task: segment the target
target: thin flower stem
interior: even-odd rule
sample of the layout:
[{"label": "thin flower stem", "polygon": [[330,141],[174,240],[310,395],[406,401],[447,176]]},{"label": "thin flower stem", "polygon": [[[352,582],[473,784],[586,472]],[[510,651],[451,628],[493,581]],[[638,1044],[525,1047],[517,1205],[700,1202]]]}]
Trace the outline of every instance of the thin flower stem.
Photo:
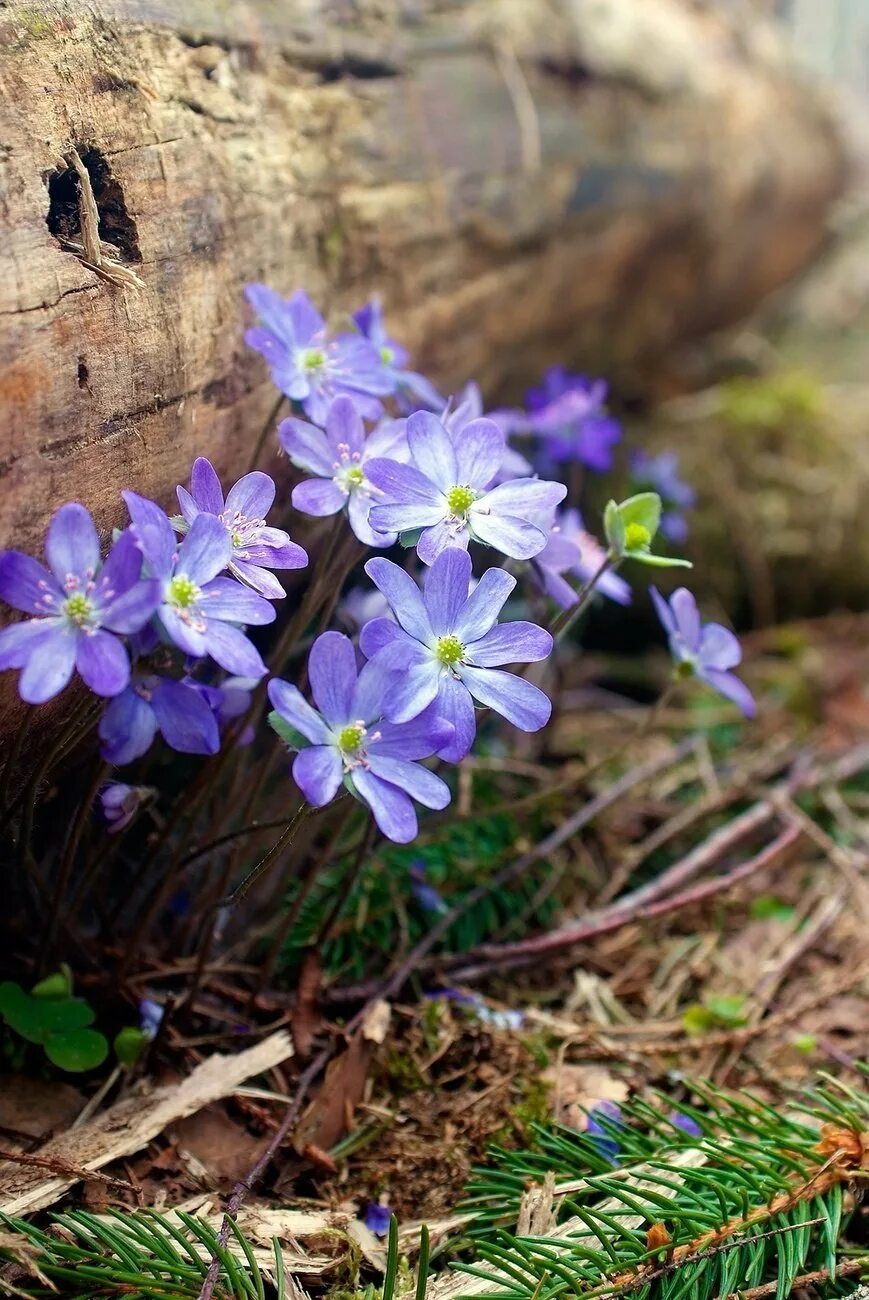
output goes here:
[{"label": "thin flower stem", "polygon": [[63,904],[84,830],[93,812],[93,805],[100,787],[104,783],[110,765],[100,759],[96,765],[93,778],[79,804],[69,835],[57,878],[54,883],[51,909],[40,947],[38,966],[43,971],[51,959]]},{"label": "thin flower stem", "polygon": [[343,908],[350,898],[353,891],[372,852],[379,835],[379,831],[372,816],[369,821],[355,858],[346,878],[342,880],[331,909],[324,920],[312,945],[316,950],[322,950],[330,940]]},{"label": "thin flower stem", "polygon": [[273,405],[258,437],[248,468],[248,472],[255,470],[263,450],[267,436],[273,427],[281,408],[287,399],[281,392]]},{"label": "thin flower stem", "polygon": [[554,639],[560,639],[574,624],[590,600],[598,583],[605,573],[618,567],[617,559],[609,552],[598,569],[578,591],[576,603],[564,610],[555,618],[550,627],[550,631]]},{"label": "thin flower stem", "polygon": [[21,754],[25,737],[29,729],[33,714],[33,707],[26,706],[3,767],[2,778],[0,782],[0,808],[5,808],[9,785]]},{"label": "thin flower stem", "polygon": [[13,802],[1,824],[6,825],[8,819],[23,801],[23,811],[18,843],[19,862],[23,863],[29,852],[37,799],[42,782],[59,759],[85,736],[99,715],[100,708],[92,709],[92,702],[89,698],[72,718],[56,742],[48,751],[19,799]]},{"label": "thin flower stem", "polygon": [[314,811],[309,804],[303,803],[290,823],[279,838],[232,892],[220,901],[217,906],[231,908],[237,906],[246,896],[249,891],[271,865],[280,853],[293,842],[295,835],[305,818]]}]

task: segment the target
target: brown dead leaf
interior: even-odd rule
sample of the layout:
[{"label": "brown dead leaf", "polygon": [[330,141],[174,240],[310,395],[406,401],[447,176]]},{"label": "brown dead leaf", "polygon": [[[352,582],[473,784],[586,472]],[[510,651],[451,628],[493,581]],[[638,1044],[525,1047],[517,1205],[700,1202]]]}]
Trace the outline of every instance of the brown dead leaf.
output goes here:
[{"label": "brown dead leaf", "polygon": [[[206,1109],[177,1122],[172,1127],[171,1134],[177,1148],[181,1163],[190,1166],[192,1161],[194,1174],[204,1171],[209,1182],[215,1185],[231,1185],[244,1176],[254,1162],[263,1142],[236,1122],[223,1110],[215,1107]],[[194,1168],[197,1164],[202,1168],[198,1171]]]},{"label": "brown dead leaf", "polygon": [[376,1046],[384,1041],[389,1023],[390,1009],[387,1003],[379,1002],[374,1004],[342,1054],[330,1062],[319,1092],[300,1120],[293,1144],[299,1154],[312,1147],[327,1151],[351,1127],[354,1111],[362,1098],[371,1060]]},{"label": "brown dead leaf", "polygon": [[0,1080],[0,1127],[11,1134],[19,1134],[31,1138],[41,1138],[58,1129],[66,1129],[85,1106],[85,1098],[77,1089],[66,1083],[29,1078],[21,1075],[1,1075]]},{"label": "brown dead leaf", "polygon": [[296,991],[296,999],[290,1021],[295,1050],[300,1058],[304,1060],[308,1057],[314,1038],[320,1027],[322,1018],[318,1008],[318,1001],[322,979],[322,965],[319,953],[316,949],[309,949],[305,954],[302,961]]},{"label": "brown dead leaf", "polygon": [[627,1099],[629,1091],[627,1084],[602,1066],[562,1063],[548,1069],[542,1076],[543,1082],[550,1086],[552,1097],[552,1113],[556,1120],[580,1131],[586,1128],[587,1118],[586,1111],[601,1101],[612,1101],[620,1104]]}]

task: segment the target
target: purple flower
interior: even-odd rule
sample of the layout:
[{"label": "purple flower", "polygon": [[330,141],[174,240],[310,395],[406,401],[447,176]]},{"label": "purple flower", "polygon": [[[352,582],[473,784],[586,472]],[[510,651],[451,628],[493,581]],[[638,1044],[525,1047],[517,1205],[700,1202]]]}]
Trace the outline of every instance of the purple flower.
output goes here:
[{"label": "purple flower", "polygon": [[631,458],[631,474],[640,491],[655,491],[662,499],[664,510],[660,524],[660,530],[668,540],[675,544],[682,544],[688,536],[688,525],[681,511],[694,507],[696,500],[696,492],[692,486],[680,479],[678,456],[672,452],[664,452],[654,457],[644,451],[636,451]]},{"label": "purple flower", "polygon": [[187,654],[198,658],[208,654],[228,672],[239,676],[260,678],[267,670],[258,652],[238,625],[260,625],[274,622],[275,610],[267,600],[231,579],[216,576],[231,562],[232,543],[224,523],[212,514],[198,514],[179,547],[167,515],[154,503],[128,490],[122,494],[130,512],[134,531],[151,574],[159,580],[161,593],[158,615],[167,638]]},{"label": "purple flower", "polygon": [[383,1237],[388,1234],[392,1211],[388,1205],[379,1201],[368,1203],[363,1222],[368,1229],[378,1236]]},{"label": "purple flower", "polygon": [[532,516],[558,504],[567,493],[563,484],[532,479],[517,479],[488,489],[502,464],[506,445],[503,433],[493,421],[480,418],[465,425],[453,439],[438,418],[420,410],[408,418],[406,428],[412,463],[406,466],[385,458],[368,461],[367,479],[384,494],[388,504],[372,506],[370,521],[375,529],[403,533],[420,529],[417,552],[423,562],[430,565],[446,547],[467,547],[471,537],[514,558],[528,559],[544,548],[546,534],[530,520]]},{"label": "purple flower", "polygon": [[353,314],[352,318],[362,336],[376,348],[385,373],[390,379],[392,386],[389,391],[394,392],[402,408],[406,410],[413,410],[422,406],[438,411],[444,402],[431,383],[422,375],[407,368],[409,357],[407,351],[387,334],[380,299],[374,296],[363,308]]},{"label": "purple flower", "polygon": [[547,370],[542,386],[526,393],[526,403],[529,409],[528,428],[542,437],[546,455],[557,464],[578,461],[595,471],[602,472],[611,468],[613,463],[612,449],[621,437],[621,428],[618,422],[606,414],[604,409],[607,393],[607,382],[567,373],[560,365]]},{"label": "purple flower", "polygon": [[471,380],[464,388],[454,408],[448,403],[440,417],[455,444],[456,438],[467,425],[484,416],[498,425],[505,437],[505,452],[500,466],[489,487],[512,478],[533,476],[533,468],[526,458],[510,446],[507,440],[514,424],[513,413],[508,411],[484,412],[482,395],[478,385]]},{"label": "purple flower", "polygon": [[[606,557],[606,552],[597,539],[585,531],[578,511],[568,510],[559,516],[552,527],[545,548],[532,559],[530,566],[532,575],[541,589],[563,609],[571,608],[578,600],[578,590],[562,575],[570,574],[576,577],[581,585],[591,580],[599,571]],[[596,590],[618,603],[626,605],[632,601],[630,585],[613,571],[606,571],[597,581]]]},{"label": "purple flower", "polygon": [[132,786],[118,782],[111,782],[102,788],[99,795],[105,820],[108,824],[108,833],[112,834],[120,831],[130,824],[139,808],[153,797],[155,792],[151,788],[142,786]]},{"label": "purple flower", "polygon": [[192,467],[190,491],[178,485],[176,490],[183,517],[172,521],[179,532],[185,533],[200,514],[215,515],[225,527],[231,543],[231,555],[228,567],[231,574],[260,594],[273,599],[285,597],[285,590],[269,569],[297,569],[307,566],[308,557],[304,549],[292,542],[287,532],[266,525],[265,518],[274,501],[276,484],[267,474],[255,471],[243,476],[230,490],[225,500],[219,479],[211,463],[199,456]]},{"label": "purple flower", "polygon": [[448,910],[447,905],[435,887],[428,883],[425,877],[426,873],[426,864],[419,859],[411,863],[409,870],[410,888],[415,899],[421,908],[425,911],[437,914],[443,914]]},{"label": "purple flower", "polygon": [[139,1009],[140,1028],[147,1038],[153,1040],[156,1036],[162,1022],[166,1010],[161,1004],[146,998],[139,1001]]},{"label": "purple flower", "polygon": [[300,403],[311,420],[322,426],[331,400],[341,392],[354,395],[365,418],[377,418],[382,408],[379,398],[393,392],[394,380],[384,367],[377,349],[366,338],[348,334],[329,340],[324,320],[304,293],[296,292],[287,301],[264,284],[249,284],[244,292],[262,322],[245,333],[245,341],[269,361],[273,381],[278,389],[291,399]]},{"label": "purple flower", "polygon": [[735,703],[746,717],[753,717],[756,711],[754,700],[746,685],[729,670],[738,665],[742,658],[741,648],[735,635],[721,624],[711,623],[702,626],[695,598],[686,588],[677,588],[668,602],[651,586],[650,591],[657,613],[669,640],[670,649],[676,662],[679,675],[695,676]]},{"label": "purple flower", "polygon": [[621,1109],[615,1101],[604,1100],[597,1103],[589,1110],[586,1127],[586,1132],[601,1156],[615,1164],[621,1147],[618,1138],[619,1131],[625,1127]]},{"label": "purple flower", "polygon": [[[384,703],[392,688],[392,675],[371,662],[357,672],[356,655],[349,638],[338,632],[326,632],[313,643],[308,662],[309,681],[317,710],[309,705],[296,687],[279,679],[270,680],[268,695],[278,715],[297,733],[301,746],[293,763],[293,778],[308,802],[318,808],[334,799],[342,782],[371,809],[378,827],[387,838],[400,843],[410,842],[418,832],[417,818],[412,798],[432,809],[443,809],[451,800],[448,785],[416,761],[434,755],[451,736],[451,726],[428,711],[403,724],[384,720]],[[285,734],[279,724],[274,729]]]},{"label": "purple flower", "polygon": [[[213,713],[220,728],[226,728],[231,722],[245,714],[250,707],[253,690],[257,684],[257,679],[237,677],[228,677],[217,686],[195,682],[191,683],[206,701]],[[248,723],[235,743],[241,747],[248,745],[254,740],[255,731],[252,725]]]},{"label": "purple flower", "polygon": [[18,693],[27,703],[40,704],[54,697],[67,685],[75,668],[96,695],[112,697],[124,690],[130,678],[129,654],[118,636],[139,630],[153,614],[159,597],[158,583],[141,579],[141,554],[129,532],[122,533],[101,564],[99,539],[89,512],[77,502],[61,506],[50,523],[44,546],[49,568],[17,550],[0,552],[0,598],[33,618],[0,630],[0,669],[22,668]]},{"label": "purple flower", "polygon": [[549,720],[552,704],[540,689],[523,678],[499,669],[500,665],[546,659],[553,646],[551,634],[529,622],[521,621],[498,625],[498,615],[517,582],[502,569],[487,569],[470,596],[471,560],[466,551],[451,547],[442,552],[428,572],[423,593],[404,569],[382,557],[369,560],[364,568],[388,601],[397,620],[375,619],[362,629],[359,646],[371,661],[397,673],[387,698],[387,716],[400,723],[414,718],[434,703],[437,713],[453,724],[456,733],[437,752],[448,761],[457,762],[469,752],[476,733],[474,700],[496,711],[521,730],[531,732],[541,729]]},{"label": "purple flower", "polygon": [[673,1112],[668,1116],[670,1124],[690,1137],[697,1138],[702,1138],[703,1134],[700,1125],[691,1116],[678,1112]]},{"label": "purple flower", "polygon": [[366,437],[361,415],[354,401],[346,396],[338,396],[329,406],[324,431],[294,417],[283,420],[278,429],[279,441],[294,465],[316,476],[297,485],[292,491],[292,502],[296,509],[315,516],[330,516],[346,508],[351,528],[364,545],[379,547],[391,545],[396,539],[395,533],[374,532],[369,522],[369,514],[373,501],[383,495],[375,492],[367,476],[368,463],[372,458],[387,456],[398,461],[407,455],[403,421],[385,420]]},{"label": "purple flower", "polygon": [[196,683],[145,674],[137,678],[109,704],[99,724],[99,735],[102,742],[101,754],[108,762],[121,767],[146,753],[159,730],[169,747],[179,752],[205,755],[216,754],[220,745],[218,723],[215,714]]}]

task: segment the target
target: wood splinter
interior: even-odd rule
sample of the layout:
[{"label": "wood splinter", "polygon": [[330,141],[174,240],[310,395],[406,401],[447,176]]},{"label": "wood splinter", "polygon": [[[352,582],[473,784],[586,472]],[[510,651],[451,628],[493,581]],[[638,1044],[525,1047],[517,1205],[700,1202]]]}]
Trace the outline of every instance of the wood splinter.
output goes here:
[{"label": "wood splinter", "polygon": [[62,244],[77,256],[82,263],[108,282],[122,288],[144,288],[144,282],[132,269],[106,254],[104,245],[99,236],[99,213],[89,173],[75,147],[71,147],[65,159],[75,168],[79,181],[78,201],[82,239],[82,243],[63,239]]}]

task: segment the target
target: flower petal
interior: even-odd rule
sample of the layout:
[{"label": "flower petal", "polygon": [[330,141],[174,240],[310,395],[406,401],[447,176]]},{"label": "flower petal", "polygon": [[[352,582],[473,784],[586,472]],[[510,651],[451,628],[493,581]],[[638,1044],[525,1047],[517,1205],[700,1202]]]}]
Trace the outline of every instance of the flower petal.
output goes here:
[{"label": "flower petal", "polygon": [[442,554],[449,550],[467,550],[469,543],[469,534],[463,522],[451,519],[444,520],[424,529],[419,538],[416,549],[419,558],[425,565],[433,565]]},{"label": "flower petal", "polygon": [[12,668],[22,668],[36,644],[44,638],[57,633],[59,624],[53,619],[34,619],[14,624],[0,630],[0,671]]},{"label": "flower petal", "polygon": [[130,670],[128,654],[122,642],[109,632],[98,630],[89,634],[81,633],[76,637],[76,652],[75,661],[77,670],[85,682],[95,694],[105,697],[113,697],[125,689],[129,682]]},{"label": "flower petal", "polygon": [[161,585],[158,580],[146,579],[140,581],[103,607],[100,614],[100,624],[111,631],[122,634],[129,634],[139,631],[154,614],[161,599]]},{"label": "flower petal", "polygon": [[175,572],[188,577],[199,586],[204,586],[226,568],[231,559],[232,545],[226,526],[214,515],[200,514],[193,522],[189,531],[180,544]]},{"label": "flower petal", "polygon": [[282,420],[278,427],[278,440],[294,465],[313,474],[330,478],[334,472],[334,461],[324,432],[310,423],[295,417]]},{"label": "flower petal", "polygon": [[372,503],[371,498],[367,493],[357,491],[351,493],[348,500],[348,519],[353,532],[361,543],[374,548],[391,546],[396,540],[396,532],[389,532],[377,531],[372,527],[369,517]]},{"label": "flower petal", "polygon": [[[477,508],[478,502],[469,511],[469,521],[475,537],[511,558],[529,559],[540,552],[546,544],[545,534],[537,527],[524,519],[490,512],[484,507]],[[481,499],[488,502],[488,497]]]},{"label": "flower petal", "polygon": [[428,808],[440,810],[449,804],[451,797],[450,789],[443,780],[432,772],[416,763],[399,758],[383,755],[375,750],[368,755],[368,768],[377,776],[394,785]]},{"label": "flower petal", "polygon": [[720,670],[727,670],[739,664],[742,658],[742,651],[738,638],[728,628],[716,623],[709,623],[703,627],[699,644],[699,660],[704,669],[709,668]]},{"label": "flower petal", "polygon": [[567,487],[561,483],[531,478],[510,480],[491,489],[483,499],[494,513],[516,517],[522,519],[532,519],[553,509],[566,497]]},{"label": "flower petal", "polygon": [[443,492],[459,483],[456,452],[449,434],[439,419],[428,411],[418,411],[407,417],[406,434],[413,462],[420,472]]},{"label": "flower petal", "polygon": [[530,622],[520,620],[495,626],[483,637],[466,648],[466,655],[469,662],[480,667],[495,667],[508,664],[536,662],[545,659],[552,651],[553,639],[549,632]]},{"label": "flower petal", "polygon": [[266,568],[253,563],[245,559],[235,558],[229,566],[229,573],[253,591],[268,599],[281,599],[285,597],[286,593],[283,587],[276,577]]},{"label": "flower petal", "polygon": [[347,500],[347,492],[330,479],[313,478],[298,484],[292,489],[291,500],[294,508],[308,514],[319,517],[334,515],[343,508]]},{"label": "flower petal", "polygon": [[405,570],[396,564],[382,557],[375,557],[367,562],[364,567],[366,573],[385,597],[401,626],[417,641],[428,645],[433,639],[433,631],[422,595],[416,583]]},{"label": "flower petal", "polygon": [[407,639],[407,635],[392,618],[384,616],[370,620],[361,629],[359,640],[360,649],[366,658],[370,658],[387,645],[397,640]]},{"label": "flower petal", "polygon": [[362,798],[369,806],[379,829],[388,839],[398,843],[409,843],[416,837],[418,830],[417,816],[410,798],[401,790],[360,766],[354,769],[351,774],[352,783]]},{"label": "flower petal", "polygon": [[225,510],[235,512],[249,519],[264,519],[271,508],[274,501],[276,490],[274,480],[266,473],[259,471],[252,471],[237,481],[226,496]]},{"label": "flower petal", "polygon": [[95,597],[100,604],[107,605],[115,597],[125,592],[139,582],[142,572],[142,554],[132,529],[127,527],[120,535],[112,546],[98,576]]},{"label": "flower petal", "polygon": [[58,582],[63,586],[68,576],[95,576],[100,564],[100,551],[99,538],[90,513],[80,503],[68,503],[61,507],[54,515],[49,526],[45,544],[45,553],[50,567]]},{"label": "flower petal", "polygon": [[341,462],[345,454],[361,456],[365,438],[364,427],[360,413],[353,399],[347,395],[339,395],[332,402],[329,408],[326,424],[326,434],[333,461]]},{"label": "flower petal", "polygon": [[756,714],[756,705],[753,697],[747,686],[737,677],[733,673],[709,668],[705,668],[698,672],[698,676],[721,694],[736,704],[747,718],[753,718]]},{"label": "flower petal", "polygon": [[479,418],[465,425],[455,439],[457,470],[456,482],[479,489],[485,488],[495,476],[503,463],[506,447],[505,435],[491,419]]},{"label": "flower petal", "polygon": [[377,730],[380,734],[371,752],[384,756],[411,761],[427,758],[436,753],[452,738],[453,732],[452,724],[444,721],[436,703],[428,707],[409,722],[396,723],[385,721],[378,723]]},{"label": "flower petal", "polygon": [[288,303],[275,291],[263,284],[251,283],[245,286],[245,296],[264,324],[284,341],[290,344],[296,343],[292,318],[288,310]]},{"label": "flower petal", "polygon": [[432,630],[437,637],[453,632],[460,613],[467,603],[472,571],[472,561],[466,550],[453,546],[444,550],[436,557],[427,574],[424,587],[424,601]]},{"label": "flower petal", "polygon": [[440,680],[438,692],[433,708],[446,721],[453,726],[453,734],[438,751],[439,757],[450,763],[458,763],[471,751],[476,735],[476,718],[473,700],[467,688],[462,682],[451,675],[443,675]]},{"label": "flower petal", "polygon": [[292,767],[293,778],[308,803],[315,807],[322,807],[333,800],[341,785],[343,772],[341,759],[336,749],[330,745],[316,745],[301,750],[296,754]]},{"label": "flower petal", "polygon": [[479,640],[494,626],[504,604],[516,586],[516,578],[503,569],[491,568],[484,572],[479,582],[469,597],[454,626],[453,632],[463,644],[469,644]]},{"label": "flower petal", "polygon": [[131,491],[126,491],[121,494],[127,506],[132,522],[133,531],[153,577],[166,578],[172,571],[176,549],[175,533],[167,516],[154,502]]},{"label": "flower petal", "polygon": [[218,753],[220,744],[218,722],[214,712],[201,692],[188,683],[171,679],[160,679],[154,687],[151,704],[158,727],[166,743],[178,752],[206,755]]},{"label": "flower petal", "polygon": [[333,726],[342,726],[355,720],[352,716],[352,706],[357,683],[356,653],[349,638],[343,634],[335,631],[328,631],[319,636],[312,645],[308,660],[308,673],[315,704],[327,722]]},{"label": "flower petal", "polygon": [[444,507],[442,503],[425,505],[414,503],[412,504],[389,504],[372,506],[369,513],[369,522],[376,533],[383,535],[391,533],[411,532],[415,530],[438,525],[444,517]]},{"label": "flower petal", "polygon": [[33,641],[20,677],[18,687],[20,697],[30,704],[40,704],[52,698],[65,688],[71,677],[75,663],[77,638],[68,631],[54,625],[50,635]]},{"label": "flower petal", "polygon": [[216,515],[220,514],[224,507],[224,498],[220,480],[210,461],[203,457],[198,457],[194,462],[191,473],[191,484],[190,493],[199,511]]},{"label": "flower petal", "polygon": [[98,733],[102,742],[101,755],[107,762],[120,766],[131,762],[145,753],[149,749],[157,730],[157,719],[150,703],[139,696],[135,689],[130,687],[110,701],[99,723]]},{"label": "flower petal", "polygon": [[674,617],[668,602],[659,592],[655,586],[649,586],[649,592],[657,614],[663,628],[669,638],[676,633],[676,625]]},{"label": "flower petal", "polygon": [[222,667],[228,672],[234,675],[259,679],[266,674],[267,669],[259,653],[244,633],[239,629],[229,624],[215,620],[208,623],[205,639],[207,653]]},{"label": "flower petal", "polygon": [[700,646],[701,621],[695,598],[688,589],[681,587],[674,591],[670,599],[670,608],[672,612],[676,633],[682,638],[691,653],[697,653]]},{"label": "flower petal", "polygon": [[386,458],[374,457],[365,463],[365,478],[384,495],[384,499],[390,503],[431,507],[438,506],[443,514],[443,495],[436,483],[429,478],[414,465],[405,464]]},{"label": "flower petal", "polygon": [[393,682],[393,673],[381,664],[369,662],[365,663],[359,671],[358,679],[355,687],[348,717],[355,721],[366,723],[374,722],[382,718],[385,700],[390,692]]},{"label": "flower petal", "polygon": [[[64,597],[64,593],[52,574],[33,558],[18,551],[8,550],[0,553],[0,596],[7,604],[26,613],[45,615],[57,612]],[[46,601],[46,597],[54,598]]]},{"label": "flower petal", "polygon": [[549,720],[551,713],[551,704],[547,696],[533,684],[513,674],[495,669],[470,667],[462,665],[459,669],[460,678],[474,697],[482,704],[491,708],[521,730],[531,732],[540,730]]},{"label": "flower petal", "polygon": [[210,623],[214,619],[224,620],[233,623],[258,626],[269,624],[275,620],[276,613],[273,605],[253,591],[230,578],[216,578],[207,584],[203,590],[203,608]]},{"label": "flower petal", "polygon": [[159,608],[159,618],[168,639],[187,654],[196,657],[205,656],[208,652],[204,630],[181,617],[178,611],[164,602]]},{"label": "flower petal", "polygon": [[305,699],[297,687],[281,679],[272,678],[267,685],[269,699],[276,711],[300,733],[313,744],[320,745],[329,744],[331,732],[321,717]]}]

